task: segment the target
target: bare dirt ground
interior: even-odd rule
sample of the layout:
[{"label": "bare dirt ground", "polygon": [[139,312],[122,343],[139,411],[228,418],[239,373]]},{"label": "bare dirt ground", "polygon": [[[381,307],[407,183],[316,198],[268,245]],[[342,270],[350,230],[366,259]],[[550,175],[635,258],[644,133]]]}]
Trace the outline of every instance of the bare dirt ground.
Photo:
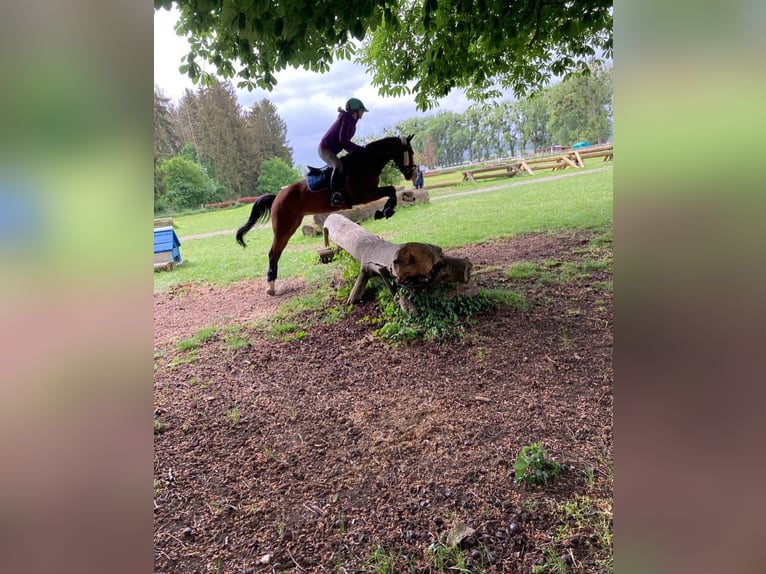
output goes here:
[{"label": "bare dirt ground", "polygon": [[[253,322],[270,317],[279,303],[308,289],[300,280],[278,281],[278,297],[266,297],[262,278],[223,287],[189,284],[155,296],[155,571],[159,573],[344,572],[527,572],[612,572],[612,297],[611,244],[594,248],[586,231],[554,234],[535,234],[447,251],[471,259],[479,288],[515,290],[527,297],[528,309],[501,308],[476,315],[462,337],[443,344],[423,342],[395,349],[374,335],[375,302],[363,302],[334,325],[320,322],[329,310],[317,310],[303,338],[279,338]],[[513,466],[520,448],[539,441],[564,469],[545,489],[515,483]],[[541,263],[553,278],[508,279],[507,270],[516,262]],[[221,327],[208,339],[188,350],[178,344],[209,326]],[[474,531],[453,547],[446,540],[463,524]],[[233,334],[248,339],[244,346],[230,345]],[[586,264],[595,259],[610,262],[606,267]],[[563,269],[581,269],[561,280]]]}]

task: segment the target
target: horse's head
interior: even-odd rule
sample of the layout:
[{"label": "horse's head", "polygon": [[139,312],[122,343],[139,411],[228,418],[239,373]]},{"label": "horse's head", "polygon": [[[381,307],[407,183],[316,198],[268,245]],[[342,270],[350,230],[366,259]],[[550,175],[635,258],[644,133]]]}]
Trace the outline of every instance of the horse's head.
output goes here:
[{"label": "horse's head", "polygon": [[403,136],[400,139],[402,147],[402,153],[393,159],[397,167],[404,176],[406,180],[412,180],[417,171],[418,167],[414,162],[414,152],[411,146],[411,141],[413,135]]},{"label": "horse's head", "polygon": [[393,136],[374,141],[366,145],[362,152],[355,152],[343,157],[342,160],[352,166],[352,170],[358,169],[369,176],[369,171],[375,171],[375,176],[379,175],[384,166],[392,161],[407,180],[412,180],[416,174],[418,166],[414,162],[414,154],[411,144],[412,135],[399,137]]}]

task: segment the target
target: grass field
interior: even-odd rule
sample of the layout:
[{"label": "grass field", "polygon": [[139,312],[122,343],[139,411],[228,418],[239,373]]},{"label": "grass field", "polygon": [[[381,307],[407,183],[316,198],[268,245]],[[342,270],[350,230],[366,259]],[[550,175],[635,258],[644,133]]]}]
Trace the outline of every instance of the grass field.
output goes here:
[{"label": "grass field", "polygon": [[[603,226],[612,222],[613,192],[611,165],[598,161],[577,172],[545,172],[521,178],[491,180],[473,184],[461,184],[445,193],[433,194],[430,202],[398,209],[392,219],[363,222],[364,229],[395,243],[415,241],[437,244],[445,249],[523,233]],[[176,284],[193,281],[204,281],[223,285],[243,279],[264,279],[267,266],[267,253],[273,236],[269,224],[252,229],[246,237],[249,246],[244,250],[236,244],[233,233],[205,238],[182,240],[181,253],[185,263],[171,272],[154,273],[154,290],[161,293]],[[333,265],[318,264],[317,250],[323,246],[321,237],[305,237],[298,231],[290,241],[280,261],[279,275],[281,279],[301,275],[310,280],[319,280],[332,273]],[[178,237],[235,229],[247,221],[252,205],[245,205],[234,208],[174,217]],[[570,177],[552,178],[548,176],[574,174]],[[476,191],[487,188],[491,191]]]}]

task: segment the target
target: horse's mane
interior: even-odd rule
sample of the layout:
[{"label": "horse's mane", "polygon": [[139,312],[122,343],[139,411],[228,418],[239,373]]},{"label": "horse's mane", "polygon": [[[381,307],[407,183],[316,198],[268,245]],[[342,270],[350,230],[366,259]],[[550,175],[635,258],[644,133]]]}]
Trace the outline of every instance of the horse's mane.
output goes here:
[{"label": "horse's mane", "polygon": [[394,136],[389,136],[391,137],[382,138],[378,140],[373,141],[366,145],[366,149],[369,148],[374,148],[370,151],[374,151],[377,148],[387,146],[391,144],[395,141],[401,144],[401,138]]}]

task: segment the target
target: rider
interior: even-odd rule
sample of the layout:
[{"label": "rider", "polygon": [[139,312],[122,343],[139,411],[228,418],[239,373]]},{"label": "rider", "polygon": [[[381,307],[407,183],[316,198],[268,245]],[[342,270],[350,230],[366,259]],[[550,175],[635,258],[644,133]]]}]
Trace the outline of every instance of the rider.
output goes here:
[{"label": "rider", "polygon": [[345,109],[338,107],[339,114],[336,120],[322,137],[318,149],[318,156],[333,168],[331,179],[331,192],[330,204],[335,207],[343,202],[343,196],[342,192],[344,183],[343,170],[343,165],[337,154],[343,149],[349,153],[365,148],[351,141],[355,133],[357,123],[368,110],[358,98],[351,98],[346,102]]}]

